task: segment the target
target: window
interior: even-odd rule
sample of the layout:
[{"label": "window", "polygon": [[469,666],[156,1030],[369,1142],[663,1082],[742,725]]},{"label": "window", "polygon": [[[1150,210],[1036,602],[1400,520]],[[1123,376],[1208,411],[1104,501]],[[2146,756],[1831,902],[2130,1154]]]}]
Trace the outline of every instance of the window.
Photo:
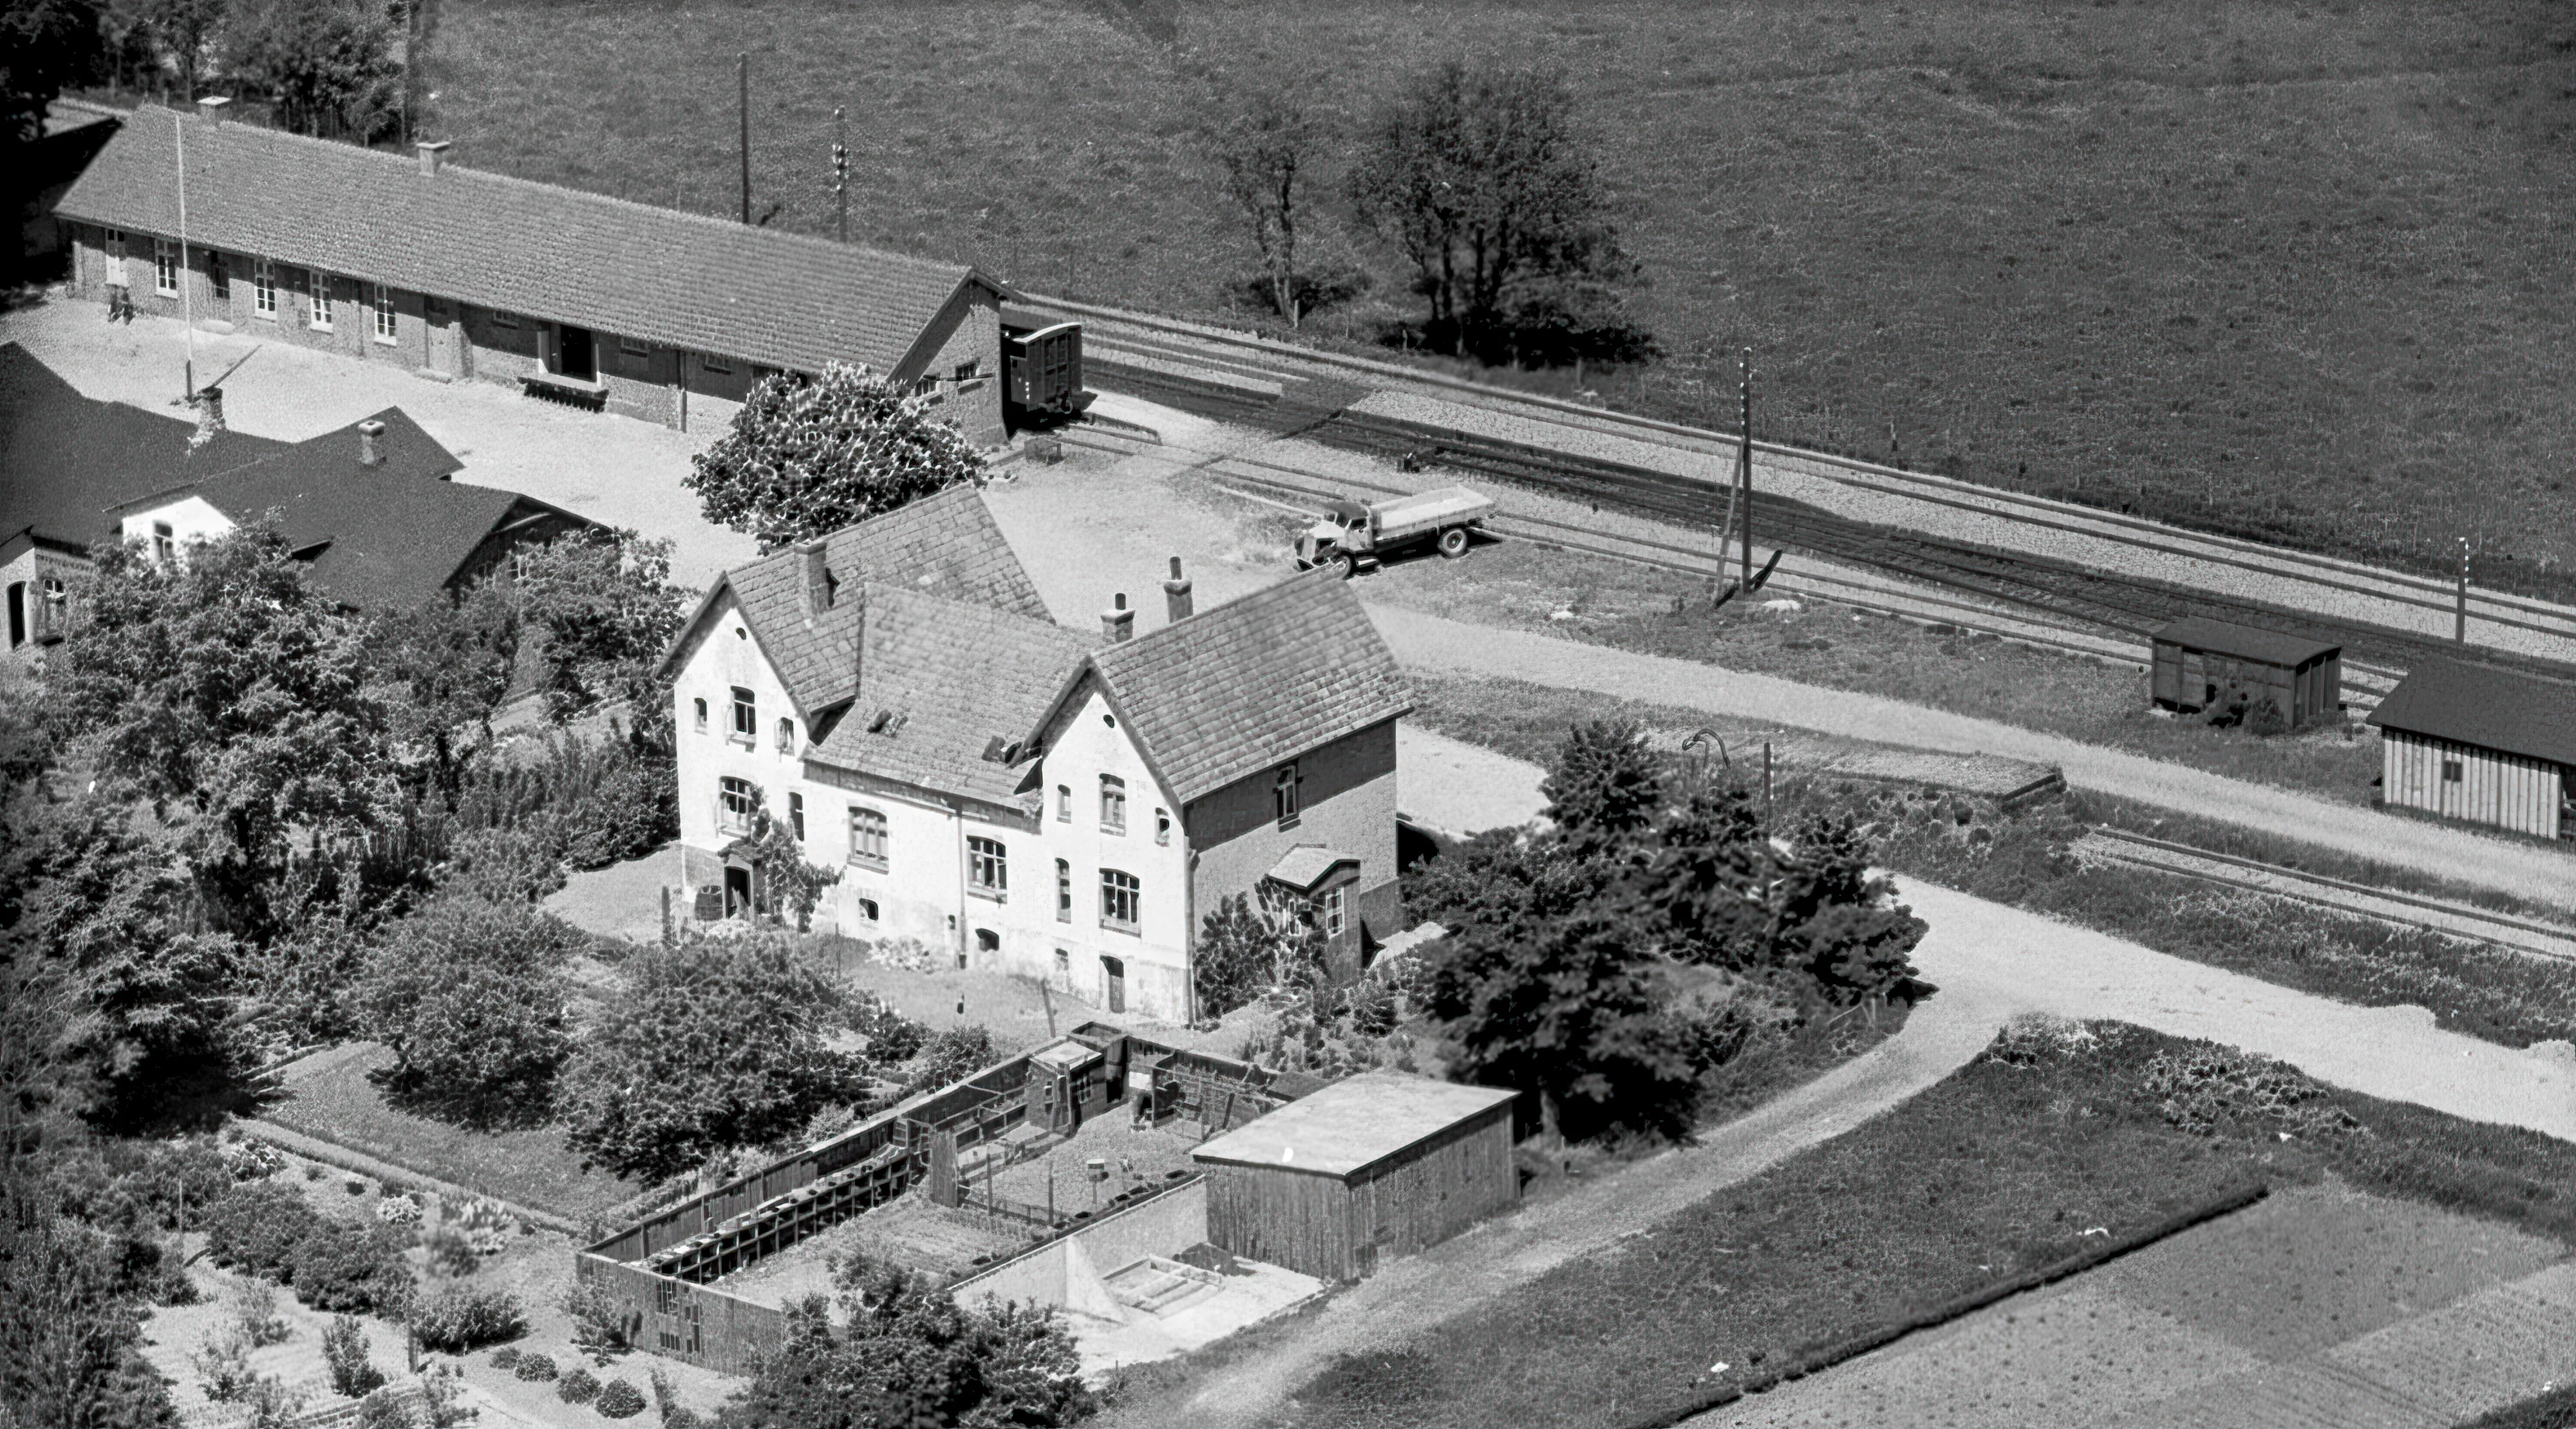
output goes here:
[{"label": "window", "polygon": [[1345,898],[1346,886],[1338,885],[1321,893],[1312,902],[1312,919],[1316,927],[1327,937],[1340,937],[1345,927]]},{"label": "window", "polygon": [[254,314],[274,321],[278,313],[278,286],[275,268],[267,259],[259,259],[253,264]]},{"label": "window", "polygon": [[308,325],[312,330],[331,331],[333,326],[330,303],[328,275],[312,269],[308,276]]},{"label": "window", "polygon": [[1274,807],[1278,824],[1282,828],[1295,827],[1300,817],[1299,782],[1298,766],[1291,762],[1279,771],[1274,784]]},{"label": "window", "polygon": [[121,261],[127,256],[126,235],[121,229],[109,228],[104,231],[104,246],[109,257]]},{"label": "window", "polygon": [[1059,785],[1057,790],[1058,802],[1057,818],[1062,822],[1071,822],[1071,793],[1069,785]]},{"label": "window", "polygon": [[971,380],[977,376],[980,368],[980,357],[955,365],[953,372],[953,380],[961,383]]},{"label": "window", "polygon": [[795,743],[795,725],[792,719],[783,717],[777,722],[776,733],[776,747],[779,753],[786,754],[794,752]]},{"label": "window", "polygon": [[883,870],[888,861],[888,826],[885,814],[877,809],[852,805],[848,811],[850,831],[850,861]]},{"label": "window", "polygon": [[729,360],[710,354],[702,355],[702,369],[708,372],[723,374],[730,374],[733,370]]},{"label": "window", "polygon": [[916,397],[931,396],[936,394],[938,383],[937,375],[930,373],[924,373],[916,381],[913,388],[913,393]]},{"label": "window", "polygon": [[1071,922],[1073,914],[1073,893],[1069,861],[1060,859],[1055,862],[1057,887],[1057,906],[1056,917],[1059,922]]},{"label": "window", "polygon": [[12,582],[7,588],[7,612],[9,643],[12,649],[22,645],[27,637],[26,589],[23,582]]},{"label": "window", "polygon": [[390,288],[386,285],[376,284],[373,293],[373,331],[376,342],[390,344],[398,339],[398,314]]},{"label": "window", "polygon": [[881,921],[880,910],[876,900],[865,898],[855,899],[855,906],[860,919],[872,923]]},{"label": "window", "polygon": [[795,838],[800,842],[806,840],[806,826],[804,800],[801,792],[791,792],[789,796],[789,814],[791,829]]},{"label": "window", "polygon": [[1123,780],[1115,776],[1103,775],[1100,782],[1100,826],[1103,832],[1122,835],[1126,832],[1126,798]]},{"label": "window", "polygon": [[57,576],[46,576],[42,582],[44,604],[37,617],[37,634],[40,639],[59,640],[68,635],[68,602],[67,589],[63,579]]},{"label": "window", "polygon": [[1067,949],[1058,948],[1054,950],[1055,970],[1060,975],[1069,976],[1070,968],[1070,955]]},{"label": "window", "polygon": [[1007,866],[1005,845],[996,840],[971,835],[967,840],[969,892],[999,899],[1007,893]]},{"label": "window", "polygon": [[760,791],[748,780],[728,776],[720,780],[720,827],[730,831],[748,831],[761,801]]},{"label": "window", "polygon": [[755,698],[752,691],[734,686],[731,691],[732,703],[732,737],[747,745],[757,741],[757,719]]},{"label": "window", "polygon": [[649,355],[650,349],[649,344],[641,338],[621,335],[619,339],[619,347],[622,354],[635,357],[644,357]]},{"label": "window", "polygon": [[210,294],[215,301],[229,302],[232,296],[229,277],[229,266],[224,255],[219,252],[210,252],[205,256]]},{"label": "window", "polygon": [[707,731],[709,714],[707,701],[701,697],[694,700],[694,727],[697,732],[703,733]]},{"label": "window", "polygon": [[156,561],[168,565],[175,557],[175,540],[172,525],[167,522],[153,522],[153,550]]},{"label": "window", "polygon": [[159,294],[177,296],[180,264],[177,246],[167,240],[156,239],[154,260],[155,290]]},{"label": "window", "polygon": [[1155,837],[1157,844],[1167,845],[1170,841],[1171,829],[1171,818],[1166,810],[1157,807],[1155,811],[1156,831]]},{"label": "window", "polygon": [[1133,933],[1138,931],[1140,897],[1140,882],[1134,877],[1119,870],[1103,869],[1101,873],[1101,925],[1113,930]]},{"label": "window", "polygon": [[2445,759],[2442,764],[2442,781],[2448,783],[2457,783],[2463,780],[2463,769],[2461,761],[2454,759]]},{"label": "window", "polygon": [[494,326],[505,328],[516,328],[521,325],[516,315],[507,311],[495,309],[491,311],[491,321]]}]

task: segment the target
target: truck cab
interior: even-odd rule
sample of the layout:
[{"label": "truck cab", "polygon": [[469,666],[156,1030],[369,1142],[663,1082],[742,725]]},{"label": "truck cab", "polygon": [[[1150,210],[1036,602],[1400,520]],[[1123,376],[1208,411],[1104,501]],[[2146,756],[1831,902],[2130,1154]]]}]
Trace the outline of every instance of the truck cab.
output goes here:
[{"label": "truck cab", "polygon": [[1335,500],[1326,503],[1319,519],[1301,535],[1298,545],[1298,555],[1301,566],[1309,568],[1334,562],[1337,558],[1365,554],[1375,548],[1370,513],[1362,504],[1345,500]]}]

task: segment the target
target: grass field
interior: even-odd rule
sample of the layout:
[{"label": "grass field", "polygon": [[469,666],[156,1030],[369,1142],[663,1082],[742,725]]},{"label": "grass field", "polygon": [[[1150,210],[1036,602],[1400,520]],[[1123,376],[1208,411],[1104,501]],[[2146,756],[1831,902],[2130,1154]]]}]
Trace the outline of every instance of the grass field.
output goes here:
[{"label": "grass field", "polygon": [[[1564,4],[1045,0],[937,6],[791,0],[451,0],[441,8],[429,80],[433,132],[456,139],[461,162],[712,213],[736,210],[733,56],[752,56],[755,210],[794,230],[831,232],[831,109],[850,111],[854,238],[983,265],[1034,289],[1246,324],[1229,295],[1254,256],[1192,131],[1218,76],[1281,76],[1354,129],[1406,76],[1453,55],[1561,64],[1578,91],[1627,240],[1652,280],[1633,305],[1669,355],[1658,367],[1596,380],[1601,400],[1680,420],[1721,421],[1739,347],[1757,348],[1760,426],[1780,438],[2412,565],[2443,568],[2460,534],[2483,539],[2487,580],[2567,591],[2576,554],[2576,288],[2564,282],[2576,196],[2576,16],[2547,0],[2479,0],[2430,10],[2389,0],[2217,0],[2190,6],[1931,0],[1899,7],[1633,0]],[[1377,271],[1376,295],[1309,325],[1321,340],[1364,343],[1408,306],[1398,265],[1340,222],[1336,162],[1325,163],[1309,230]]]},{"label": "grass field", "polygon": [[[2289,1186],[2333,1177],[2365,1191],[2490,1218],[2562,1243],[2576,1240],[2576,1199],[2565,1191],[2576,1149],[2546,1137],[2462,1121],[2307,1084],[2287,1119],[2257,1110],[2221,1116],[2200,1134],[2192,1101],[2149,1088],[2149,1063],[2213,1049],[2114,1024],[2092,1024],[2084,1035],[2018,1036],[1897,1110],[1636,1236],[1622,1252],[1567,1265],[1398,1347],[1343,1360],[1299,1393],[1303,1423],[1346,1426],[1617,1425],[1690,1400],[1720,1362],[1738,1376],[1800,1348],[1843,1337],[2073,1253],[2093,1226],[2119,1233],[2175,1214],[2249,1179]],[[2313,1313],[2316,1307],[2280,1304],[2279,1316]],[[2327,1129],[2349,1115],[2359,1130]]]}]

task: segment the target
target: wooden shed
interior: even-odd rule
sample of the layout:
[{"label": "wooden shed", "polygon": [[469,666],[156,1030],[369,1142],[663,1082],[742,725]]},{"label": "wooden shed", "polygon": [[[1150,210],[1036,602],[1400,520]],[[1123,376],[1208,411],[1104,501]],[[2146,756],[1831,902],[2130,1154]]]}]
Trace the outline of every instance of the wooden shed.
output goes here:
[{"label": "wooden shed", "polygon": [[2381,802],[2549,839],[2576,836],[2576,684],[2465,662],[2435,661],[2416,667],[2367,719],[2382,730]]},{"label": "wooden shed", "polygon": [[2152,695],[2158,706],[2182,712],[2229,708],[2239,702],[2272,704],[2289,730],[2301,728],[2332,715],[2341,707],[2341,646],[2289,634],[2202,617],[2187,617],[2157,630],[2152,636]]},{"label": "wooden shed", "polygon": [[1373,1071],[1341,1080],[1196,1148],[1193,1156],[1208,1176],[1207,1232],[1210,1243],[1226,1252],[1330,1280],[1352,1280],[1373,1273],[1382,1258],[1414,1253],[1449,1237],[1518,1199],[1518,1173],[1512,1157],[1512,1092]]}]

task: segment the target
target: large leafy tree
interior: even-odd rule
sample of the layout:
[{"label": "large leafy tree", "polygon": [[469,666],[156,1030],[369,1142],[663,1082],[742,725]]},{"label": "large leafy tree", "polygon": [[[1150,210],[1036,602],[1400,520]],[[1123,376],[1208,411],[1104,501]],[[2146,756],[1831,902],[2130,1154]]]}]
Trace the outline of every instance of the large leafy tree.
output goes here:
[{"label": "large leafy tree", "polygon": [[92,77],[102,57],[101,17],[98,8],[85,0],[0,0],[0,162],[13,162],[22,147],[40,136],[46,108],[62,91]]},{"label": "large leafy tree", "polygon": [[556,1075],[571,1052],[564,967],[587,941],[579,931],[522,903],[448,896],[393,924],[370,958],[355,997],[366,1032],[395,1051],[397,1062],[375,1075],[394,1098],[472,1125],[526,1125],[541,1121],[550,1109]]},{"label": "large leafy tree", "polygon": [[294,132],[371,140],[389,135],[398,121],[400,66],[393,56],[392,35],[385,9],[348,0],[239,0],[225,28],[227,72],[275,102],[282,124]]},{"label": "large leafy tree", "polygon": [[754,936],[725,941],[701,940],[646,951],[628,961],[625,986],[608,1004],[562,1078],[558,1099],[570,1128],[567,1143],[590,1163],[643,1179],[664,1179],[734,1147],[768,1144],[802,1127],[819,1107],[849,1100],[860,1089],[856,1065],[825,1047],[825,1039],[841,1021],[842,993],[802,959],[790,937]]},{"label": "large leafy tree", "polygon": [[1307,220],[1307,198],[1300,184],[1308,182],[1325,136],[1322,123],[1287,86],[1270,84],[1256,86],[1223,109],[1209,136],[1209,145],[1224,174],[1228,195],[1245,217],[1262,260],[1262,275],[1269,303],[1296,328],[1312,292],[1301,280],[1299,261],[1300,225]]},{"label": "large leafy tree", "polygon": [[436,599],[416,609],[378,614],[368,626],[369,657],[383,689],[392,735],[421,756],[430,786],[452,805],[477,753],[492,743],[491,718],[510,691],[521,641],[519,602],[509,582],[489,577],[475,581],[451,599]]},{"label": "large leafy tree", "polygon": [[668,751],[670,735],[669,686],[655,671],[685,618],[689,592],[670,583],[670,542],[644,539],[632,531],[585,529],[527,553],[517,582],[522,639],[536,638],[544,699],[550,717],[561,723],[612,703],[626,705],[635,739],[648,747]]},{"label": "large leafy tree", "polygon": [[263,938],[303,916],[285,880],[295,839],[324,848],[374,829],[399,803],[385,711],[372,695],[361,626],[305,584],[303,572],[273,529],[253,525],[196,546],[167,568],[126,545],[103,544],[96,550],[90,621],[61,649],[51,675],[75,727],[94,736],[98,768],[107,780],[139,795],[168,823],[224,923]]},{"label": "large leafy tree", "polygon": [[830,533],[963,482],[982,482],[985,460],[962,433],[884,378],[836,363],[817,376],[782,374],[765,379],[750,393],[725,436],[697,457],[685,484],[700,494],[706,519],[754,535],[764,553]]},{"label": "large leafy tree", "polygon": [[1240,894],[1226,896],[1205,917],[1193,961],[1193,977],[1200,1015],[1217,1018],[1273,990],[1310,991],[1326,980],[1327,940],[1308,915],[1264,883],[1256,901]]}]

